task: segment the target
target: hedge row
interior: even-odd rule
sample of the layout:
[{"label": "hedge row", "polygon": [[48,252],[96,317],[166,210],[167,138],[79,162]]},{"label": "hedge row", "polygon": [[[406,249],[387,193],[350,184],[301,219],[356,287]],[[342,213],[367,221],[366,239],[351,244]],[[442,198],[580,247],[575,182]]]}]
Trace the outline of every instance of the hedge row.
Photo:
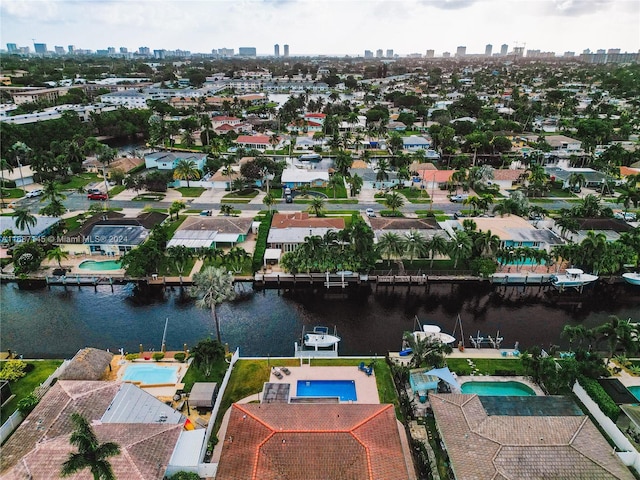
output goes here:
[{"label": "hedge row", "polygon": [[274,212],[268,212],[262,219],[259,228],[252,264],[252,268],[255,273],[263,267],[263,261],[265,252],[267,245],[267,240],[272,218]]},{"label": "hedge row", "polygon": [[609,417],[612,421],[616,421],[620,413],[620,409],[613,400],[596,380],[584,376],[580,376],[578,379],[579,384],[583,387],[592,400],[597,403],[603,413]]}]

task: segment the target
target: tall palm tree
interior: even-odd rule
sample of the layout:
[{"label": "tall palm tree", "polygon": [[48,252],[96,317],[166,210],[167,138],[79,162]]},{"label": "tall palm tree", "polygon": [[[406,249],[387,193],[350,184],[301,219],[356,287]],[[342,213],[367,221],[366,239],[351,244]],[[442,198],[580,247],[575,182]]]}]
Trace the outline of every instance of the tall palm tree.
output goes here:
[{"label": "tall palm tree", "polygon": [[190,290],[191,295],[198,298],[196,305],[201,308],[209,308],[215,323],[218,341],[221,342],[220,327],[216,307],[225,301],[235,299],[235,292],[233,284],[233,277],[224,268],[210,267],[205,268],[193,276],[194,285]]},{"label": "tall palm tree", "polygon": [[78,448],[78,453],[70,453],[68,458],[63,464],[60,474],[63,478],[73,475],[86,469],[90,470],[93,476],[94,480],[115,480],[116,478],[108,458],[115,456],[120,454],[120,448],[115,442],[107,442],[100,444],[88,420],[78,413],[73,413],[71,419],[75,427],[70,439],[70,443]]},{"label": "tall palm tree", "polygon": [[322,216],[323,214],[325,203],[324,199],[319,197],[313,197],[309,206],[309,211],[313,213],[318,217]]},{"label": "tall palm tree", "polygon": [[585,174],[573,172],[569,176],[567,180],[567,184],[569,185],[571,191],[573,192],[576,188],[577,187],[581,187],[586,184],[586,179],[584,175]]},{"label": "tall palm tree", "polygon": [[390,194],[385,195],[384,204],[387,208],[389,208],[395,213],[397,209],[401,208],[405,204],[403,199],[397,192],[393,192]]},{"label": "tall palm tree", "polygon": [[388,170],[389,170],[389,166],[388,162],[384,159],[382,159],[378,161],[376,174],[376,181],[381,182],[383,182],[388,181],[389,177]]},{"label": "tall palm tree", "polygon": [[381,236],[379,241],[377,245],[377,248],[381,255],[387,255],[387,261],[391,261],[391,257],[401,257],[404,251],[402,238],[396,233],[392,232],[386,232]]},{"label": "tall palm tree", "polygon": [[328,187],[333,189],[333,197],[335,200],[336,196],[336,190],[339,186],[344,185],[344,181],[342,175],[338,174],[335,174],[330,177],[328,184]]},{"label": "tall palm tree", "polygon": [[269,210],[270,213],[272,209],[272,207],[276,201],[275,197],[270,193],[267,193],[263,199],[263,204],[267,206]]},{"label": "tall palm tree", "polygon": [[491,230],[484,232],[482,231],[478,233],[474,241],[475,245],[482,256],[487,257],[494,257],[496,253],[500,246],[500,239],[496,234],[492,234]]},{"label": "tall palm tree", "polygon": [[175,265],[181,279],[185,268],[188,262],[193,256],[193,251],[187,247],[183,245],[178,245],[167,248],[167,253],[170,259]]},{"label": "tall palm tree", "polygon": [[609,347],[609,355],[607,363],[612,358],[619,346],[622,346],[626,353],[633,354],[638,351],[638,344],[639,334],[638,327],[628,321],[622,320],[615,315],[611,315],[608,322],[596,328],[596,332],[600,340],[606,340]]},{"label": "tall palm tree", "polygon": [[47,260],[53,260],[57,262],[60,269],[62,269],[61,261],[68,259],[69,255],[68,252],[64,251],[58,246],[48,252],[47,252],[46,256]]},{"label": "tall palm tree", "polygon": [[403,239],[403,246],[404,252],[409,258],[411,265],[414,258],[423,258],[427,251],[427,243],[425,238],[420,232],[413,230],[409,231],[411,232],[406,233]]},{"label": "tall palm tree", "polygon": [[450,258],[454,260],[454,264],[453,268],[456,269],[459,261],[468,259],[472,252],[472,241],[470,235],[464,232],[458,232],[455,238],[450,241],[448,251]]},{"label": "tall palm tree", "polygon": [[194,160],[186,159],[180,159],[176,165],[173,175],[174,179],[187,181],[187,188],[189,188],[189,181],[192,180],[201,178],[201,173],[196,164]]},{"label": "tall palm tree", "polygon": [[36,226],[37,222],[37,218],[26,209],[24,208],[16,209],[12,217],[14,219],[16,227],[21,230],[27,229],[30,239],[31,237],[31,232],[30,228]]},{"label": "tall palm tree", "polygon": [[438,254],[442,254],[447,253],[447,247],[448,243],[446,238],[442,235],[435,234],[428,244],[428,250],[430,254],[430,268],[433,269],[434,258]]},{"label": "tall palm tree", "polygon": [[363,178],[358,175],[359,174],[355,174],[350,177],[346,180],[349,184],[350,188],[350,195],[352,196],[356,196],[360,191],[364,183]]},{"label": "tall palm tree", "polygon": [[588,231],[586,237],[580,244],[584,263],[592,267],[594,273],[597,274],[603,261],[607,251],[607,243],[606,236],[603,232],[596,233],[592,231]]}]

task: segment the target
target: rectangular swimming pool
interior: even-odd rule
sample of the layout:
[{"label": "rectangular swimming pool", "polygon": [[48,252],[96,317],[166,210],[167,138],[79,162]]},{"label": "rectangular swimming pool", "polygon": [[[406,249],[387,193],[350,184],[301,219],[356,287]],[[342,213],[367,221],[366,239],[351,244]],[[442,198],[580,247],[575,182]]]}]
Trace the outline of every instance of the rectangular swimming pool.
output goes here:
[{"label": "rectangular swimming pool", "polygon": [[637,398],[640,403],[640,386],[631,386],[626,388]]},{"label": "rectangular swimming pool", "polygon": [[144,385],[171,384],[178,383],[178,372],[180,367],[177,365],[171,365],[163,366],[152,364],[129,364],[125,370],[122,379],[124,381],[139,382]]},{"label": "rectangular swimming pool", "polygon": [[355,380],[298,380],[296,393],[298,397],[338,397],[342,401],[356,401],[357,399],[355,384]]}]

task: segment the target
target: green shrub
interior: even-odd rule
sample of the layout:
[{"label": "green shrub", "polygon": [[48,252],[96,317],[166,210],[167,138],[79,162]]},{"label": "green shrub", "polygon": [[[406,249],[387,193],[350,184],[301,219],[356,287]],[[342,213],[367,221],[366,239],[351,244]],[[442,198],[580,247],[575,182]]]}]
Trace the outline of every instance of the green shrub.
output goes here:
[{"label": "green shrub", "polygon": [[37,397],[32,393],[18,401],[17,406],[18,410],[25,416],[27,415],[35,408],[39,401]]},{"label": "green shrub", "polygon": [[169,478],[169,480],[200,480],[200,478],[198,474],[197,473],[181,471],[176,473]]},{"label": "green shrub", "polygon": [[166,355],[162,352],[156,352],[152,354],[152,357],[155,362],[162,360],[165,356]]},{"label": "green shrub", "polygon": [[16,188],[16,182],[11,180],[1,180],[0,183],[1,188]]},{"label": "green shrub", "polygon": [[140,358],[140,355],[137,353],[130,353],[132,354],[127,354],[125,355],[125,359],[128,361],[132,361]]},{"label": "green shrub", "polygon": [[26,362],[19,360],[9,360],[4,363],[2,368],[0,371],[0,379],[2,380],[15,381],[25,376],[26,374]]},{"label": "green shrub", "polygon": [[268,233],[270,228],[273,212],[268,212],[261,221],[258,232],[252,263],[252,268],[255,273],[262,268],[267,242]]},{"label": "green shrub", "polygon": [[174,354],[174,358],[175,360],[180,362],[184,362],[186,355],[184,352],[179,352]]},{"label": "green shrub", "polygon": [[592,400],[599,406],[603,413],[609,417],[612,421],[616,421],[620,413],[620,409],[613,400],[596,380],[581,376],[578,379],[579,384],[583,387]]}]

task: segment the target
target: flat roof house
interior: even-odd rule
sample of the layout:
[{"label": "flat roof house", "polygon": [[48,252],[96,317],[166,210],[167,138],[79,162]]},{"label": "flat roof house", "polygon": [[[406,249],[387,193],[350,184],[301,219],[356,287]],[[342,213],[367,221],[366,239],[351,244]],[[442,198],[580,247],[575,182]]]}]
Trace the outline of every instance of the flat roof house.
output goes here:
[{"label": "flat roof house", "polygon": [[321,187],[325,186],[329,179],[329,174],[328,170],[322,170],[314,169],[310,170],[293,168],[287,168],[282,173],[281,181],[283,185],[289,188],[299,187],[304,185]]},{"label": "flat roof house", "polygon": [[247,237],[251,230],[253,219],[242,217],[223,217],[189,216],[176,231],[168,243],[166,247],[179,246],[184,246],[195,249],[200,248],[216,248],[224,246],[233,246],[246,240]]},{"label": "flat roof house", "polygon": [[145,164],[146,168],[157,168],[160,170],[174,170],[180,160],[190,160],[194,162],[197,169],[203,170],[207,159],[207,154],[202,154],[186,152],[155,152],[145,156]]}]

